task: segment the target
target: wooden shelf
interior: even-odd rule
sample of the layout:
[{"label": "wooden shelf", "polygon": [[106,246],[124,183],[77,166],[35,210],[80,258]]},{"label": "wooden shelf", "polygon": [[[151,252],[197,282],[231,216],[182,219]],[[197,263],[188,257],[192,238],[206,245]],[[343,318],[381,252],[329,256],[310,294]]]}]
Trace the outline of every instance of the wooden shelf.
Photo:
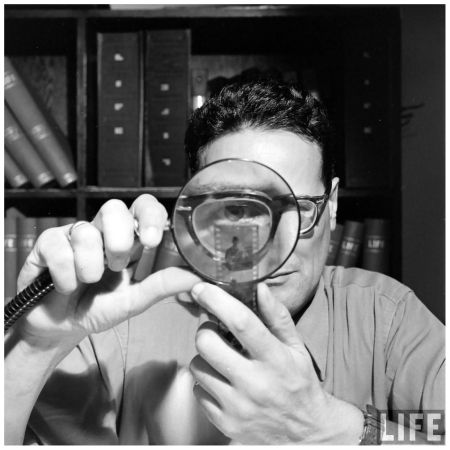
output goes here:
[{"label": "wooden shelf", "polygon": [[5,189],[4,193],[6,199],[23,198],[75,198],[77,194],[77,189],[66,189],[68,190],[60,189]]},{"label": "wooden shelf", "polygon": [[155,187],[151,186],[147,187],[131,188],[124,187],[124,188],[88,186],[79,192],[86,197],[97,198],[112,198],[115,196],[123,198],[132,198],[147,193],[159,198],[176,198],[182,187],[174,186],[176,187]]},{"label": "wooden shelf", "polygon": [[[84,188],[66,190],[64,189],[5,189],[5,198],[73,198],[80,196],[87,198],[112,198],[115,196],[122,198],[132,198],[147,193],[159,198],[176,198],[181,190],[181,186],[158,187],[159,186],[137,187],[106,187],[88,186]],[[353,189],[339,188],[339,198],[355,198],[378,197],[378,198],[389,197],[393,195],[392,191],[388,190],[364,189]]]},{"label": "wooden shelf", "polygon": [[153,4],[151,8],[125,8],[121,9],[97,8],[54,8],[50,7],[45,9],[34,5],[27,5],[27,9],[11,6],[5,8],[5,14],[7,18],[28,19],[61,19],[68,18],[72,19],[85,18],[105,18],[112,19],[129,18],[134,19],[151,18],[243,18],[301,16],[321,16],[333,14],[345,14],[345,9],[340,6],[329,5],[319,8],[302,5],[190,5],[186,6],[174,5],[163,5],[158,9]]},{"label": "wooden shelf", "polygon": [[[15,5],[6,5],[5,10],[5,17],[9,19],[117,19],[132,19],[136,20],[143,19],[188,19],[229,18],[233,19],[290,17],[295,18],[323,18],[338,17],[343,19],[350,14],[367,18],[367,8],[363,5],[309,5],[294,4],[290,5],[220,5],[164,5],[160,8],[152,7],[112,9],[107,5],[100,7],[94,7],[88,6],[75,8],[43,6],[29,4],[26,8]],[[389,9],[395,9],[390,5],[376,5],[377,9],[372,11],[372,20],[376,21],[379,14],[383,15]]]},{"label": "wooden shelf", "polygon": [[136,197],[142,194],[147,193],[159,198],[176,198],[181,189],[179,186],[169,187],[155,187],[125,188],[114,188],[90,186],[85,188],[67,190],[61,189],[5,189],[5,198],[74,198],[78,196],[89,198],[110,198],[115,196],[123,198],[129,198]]}]

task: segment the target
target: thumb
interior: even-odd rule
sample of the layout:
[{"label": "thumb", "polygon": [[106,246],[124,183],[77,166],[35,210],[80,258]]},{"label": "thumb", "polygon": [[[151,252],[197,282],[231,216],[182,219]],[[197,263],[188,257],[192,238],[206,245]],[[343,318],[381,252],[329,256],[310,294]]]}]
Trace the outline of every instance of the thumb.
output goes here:
[{"label": "thumb", "polygon": [[264,283],[259,283],[257,292],[259,312],[263,321],[274,336],[278,338],[280,341],[293,348],[304,350],[304,345],[287,308],[272,295],[268,286]]}]

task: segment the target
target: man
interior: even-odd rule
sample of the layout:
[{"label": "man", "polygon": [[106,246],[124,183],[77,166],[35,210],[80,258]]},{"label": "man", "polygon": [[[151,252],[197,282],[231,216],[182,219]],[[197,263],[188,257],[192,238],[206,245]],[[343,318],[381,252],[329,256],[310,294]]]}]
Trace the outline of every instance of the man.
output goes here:
[{"label": "man", "polygon": [[[168,213],[151,195],[137,198],[129,210],[118,200],[107,201],[92,221],[49,230],[41,236],[21,272],[18,283],[20,290],[48,266],[57,289],[12,328],[6,339],[5,384],[6,414],[5,431],[8,444],[25,442],[95,444],[194,444],[198,443],[289,444],[316,443],[358,444],[377,441],[380,433],[377,417],[370,417],[371,405],[379,410],[444,410],[444,332],[442,326],[407,287],[385,276],[361,270],[325,267],[330,232],[336,225],[338,178],[333,178],[327,141],[328,123],[324,112],[317,100],[285,85],[267,82],[229,86],[194,114],[186,135],[186,146],[193,170],[221,159],[232,157],[259,161],[279,173],[289,184],[296,195],[315,202],[314,220],[301,231],[294,253],[272,277],[258,286],[259,318],[237,300],[215,286],[205,283],[185,269],[172,268],[157,272],[140,283],[130,283],[129,263],[136,220],[142,245],[153,247],[159,244]],[[217,332],[217,327],[203,312],[222,321],[246,349],[246,356],[230,347]],[[387,432],[397,427],[387,420]],[[105,253],[108,270],[103,267]]]}]

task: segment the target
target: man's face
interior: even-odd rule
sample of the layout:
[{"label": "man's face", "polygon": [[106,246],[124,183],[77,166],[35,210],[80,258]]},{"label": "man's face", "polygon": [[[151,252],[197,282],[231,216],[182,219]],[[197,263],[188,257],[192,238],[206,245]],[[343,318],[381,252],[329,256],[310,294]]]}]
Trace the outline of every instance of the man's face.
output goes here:
[{"label": "man's face", "polygon": [[[239,158],[256,161],[268,166],[280,174],[287,182],[296,195],[318,196],[324,194],[325,188],[321,179],[321,169],[322,165],[321,150],[317,145],[302,139],[293,132],[255,129],[246,129],[226,135],[214,141],[203,150],[200,159],[201,166],[226,158]],[[337,189],[333,189],[339,181],[336,177],[333,181],[332,190],[333,194],[317,226],[310,232],[299,239],[295,250],[284,264],[266,283],[270,288],[275,297],[284,303],[294,316],[312,297],[315,291],[327,257],[329,242],[330,230],[334,229],[337,204]]]}]

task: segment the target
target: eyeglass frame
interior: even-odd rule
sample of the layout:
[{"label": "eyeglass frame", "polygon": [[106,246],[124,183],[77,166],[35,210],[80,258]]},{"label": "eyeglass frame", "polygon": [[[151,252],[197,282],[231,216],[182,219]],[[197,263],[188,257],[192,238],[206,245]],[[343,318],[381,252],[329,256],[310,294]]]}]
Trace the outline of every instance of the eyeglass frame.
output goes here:
[{"label": "eyeglass frame", "polygon": [[[311,231],[319,222],[325,209],[331,194],[331,187],[328,187],[324,194],[319,196],[298,196],[294,195],[294,199],[295,199],[298,205],[298,210],[300,217],[299,237],[305,235]],[[315,218],[311,225],[307,229],[303,230],[301,228],[301,212],[299,202],[304,200],[309,201],[314,204],[315,210]]]},{"label": "eyeglass frame", "polygon": [[[283,196],[286,199],[294,199],[298,217],[297,236],[296,242],[284,260],[279,267],[281,267],[290,256],[295,249],[298,239],[303,235],[309,232],[316,226],[320,219],[331,194],[331,184],[330,182],[324,195],[320,196],[296,196],[289,185],[283,177],[271,168],[259,162],[241,158],[227,158],[210,163],[201,170],[213,165],[229,161],[236,161],[251,162],[265,167],[269,170],[273,172],[285,182],[287,187],[291,193]],[[315,206],[316,213],[316,217],[312,225],[305,231],[301,232],[301,216],[298,200],[311,200]],[[181,256],[193,270],[201,276],[211,280],[211,281],[219,284],[227,284],[204,275],[203,273],[197,272],[196,268],[188,260],[179,245],[174,225],[175,219],[176,208],[174,208],[172,214],[169,227],[176,246]],[[184,214],[184,219],[189,233],[195,242],[200,244],[203,249],[207,250],[199,241],[193,228],[192,219],[192,210],[191,213],[191,218]],[[255,281],[260,281],[266,278],[278,269],[274,269],[272,272]],[[320,204],[322,204],[321,211],[318,210]],[[177,202],[181,198],[182,194],[178,197]],[[205,194],[210,195],[211,193]]]},{"label": "eyeglass frame", "polygon": [[[330,187],[324,194],[319,196],[301,196],[291,195],[279,196],[272,199],[268,198],[260,193],[256,194],[252,191],[247,190],[207,193],[181,198],[185,200],[189,199],[189,202],[194,202],[194,204],[186,205],[186,210],[178,211],[185,221],[186,227],[195,243],[201,245],[194,228],[192,218],[196,207],[211,199],[215,199],[219,200],[231,196],[242,198],[253,198],[265,204],[272,213],[272,223],[268,241],[272,240],[274,236],[282,214],[287,206],[292,206],[289,200],[294,199],[296,203],[299,217],[299,227],[298,235],[303,236],[307,234],[317,225],[321,218],[330,197]],[[309,201],[314,205],[315,217],[312,223],[304,230],[301,229],[301,216],[300,201]]]}]

